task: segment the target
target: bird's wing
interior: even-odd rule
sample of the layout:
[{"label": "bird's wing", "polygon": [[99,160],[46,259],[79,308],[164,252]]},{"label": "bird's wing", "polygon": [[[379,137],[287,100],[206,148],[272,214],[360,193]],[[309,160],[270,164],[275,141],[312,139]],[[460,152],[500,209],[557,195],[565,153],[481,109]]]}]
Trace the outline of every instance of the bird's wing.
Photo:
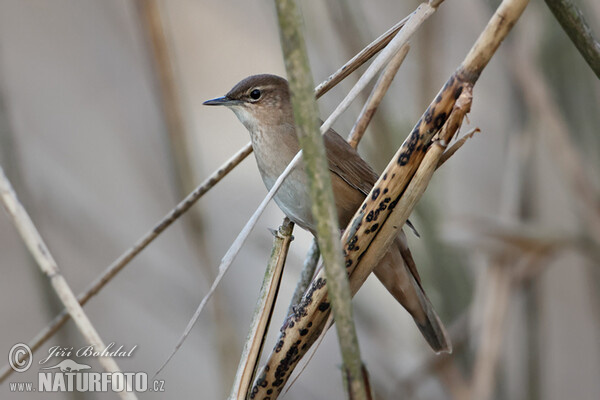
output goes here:
[{"label": "bird's wing", "polygon": [[354,148],[353,148],[338,134],[333,129],[329,129],[324,135],[324,139],[329,165],[330,171],[338,176],[351,186],[366,195],[370,192],[378,177],[374,170],[364,161]]},{"label": "bird's wing", "polygon": [[[349,145],[343,138],[332,129],[330,129],[324,134],[324,139],[329,165],[330,171],[338,176],[351,186],[361,192],[366,196],[371,190],[378,178],[377,173],[371,168],[367,162],[363,160],[356,150]],[[415,236],[420,237],[420,235],[410,220],[406,220],[406,225],[414,232]]]}]

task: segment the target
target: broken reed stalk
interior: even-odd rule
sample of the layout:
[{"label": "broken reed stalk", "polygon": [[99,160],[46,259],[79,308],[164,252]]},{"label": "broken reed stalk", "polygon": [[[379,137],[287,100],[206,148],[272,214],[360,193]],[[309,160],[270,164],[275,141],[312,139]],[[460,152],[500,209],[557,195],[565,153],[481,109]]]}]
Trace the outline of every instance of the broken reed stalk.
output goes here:
[{"label": "broken reed stalk", "polygon": [[273,233],[275,237],[271,255],[265,273],[257,304],[254,313],[250,328],[242,353],[232,390],[229,396],[229,400],[243,400],[247,398],[247,393],[255,373],[262,351],[267,330],[268,330],[278,291],[289,247],[293,239],[292,232],[294,225],[289,219],[285,218],[278,230]]},{"label": "broken reed stalk", "polygon": [[580,9],[569,0],[545,0],[546,4],[585,60],[597,77],[600,78],[600,42],[595,38],[591,28],[587,23]]},{"label": "broken reed stalk", "polygon": [[447,149],[442,156],[438,164],[437,168],[439,168],[451,157],[466,143],[466,141],[473,137],[474,133],[480,132],[479,128],[474,128],[473,130],[465,134],[453,144],[451,148]]},{"label": "broken reed stalk", "polygon": [[[466,143],[468,139],[472,138],[474,134],[480,131],[479,128],[475,128],[467,133],[460,139],[455,142],[451,148],[449,148],[443,152],[435,168],[437,170]],[[316,345],[313,345],[313,355],[327,331],[333,325],[333,320],[330,315],[327,321],[324,325],[326,327],[315,341]],[[451,335],[451,341],[453,345],[453,352],[456,348],[456,342],[458,341],[461,345],[467,339],[462,336],[460,336],[458,340],[455,340],[455,335],[452,333],[455,329],[453,325],[449,331]],[[439,358],[441,357],[445,359],[451,355],[445,354],[434,354],[433,357]],[[295,312],[295,308],[290,307],[287,315],[291,315]],[[296,380],[298,378],[302,371],[300,371],[288,387],[292,385]],[[309,362],[312,357],[312,353],[311,355],[305,364]]]},{"label": "broken reed stalk", "polygon": [[[403,151],[404,143],[388,166],[363,205],[367,204],[361,215],[367,224],[361,223],[353,237],[349,237],[346,241],[345,251],[355,253],[356,261],[347,256],[347,260],[361,264],[351,271],[351,287],[354,293],[358,290],[394,239],[424,192],[443,155],[449,142],[460,128],[463,118],[470,110],[472,98],[472,86],[465,85],[456,101],[439,134],[439,139],[422,146],[427,148],[418,163],[417,169],[404,188],[395,187],[394,181],[394,174],[402,178],[401,169],[406,165],[401,165],[402,156],[407,154]],[[360,246],[365,246],[364,242],[369,240],[367,236],[378,229],[378,233],[373,237],[367,250],[357,254],[360,250]],[[382,204],[389,210],[388,218],[384,220],[386,208],[382,210]],[[382,197],[381,201],[377,202],[378,198],[377,187]],[[392,202],[394,191],[399,193]],[[390,176],[389,183],[386,182],[386,174]],[[455,95],[454,91],[450,90],[451,97]],[[442,92],[450,93],[446,87]]]},{"label": "broken reed stalk", "polygon": [[[76,324],[78,329],[87,342],[97,351],[101,351],[106,348],[99,334],[85,313],[58,267],[56,262],[27,212],[19,200],[10,182],[0,166],[0,199],[4,207],[14,224],[31,254],[42,271],[49,281],[65,308]],[[113,357],[97,357],[99,362],[108,373],[117,373],[121,372]],[[123,399],[137,399],[128,383],[127,388],[118,394]],[[19,364],[25,360],[21,358],[17,363]]]},{"label": "broken reed stalk", "polygon": [[[528,0],[504,0],[498,8],[456,72],[452,75],[402,145],[357,212],[343,236],[347,270],[350,275],[350,285],[353,293],[359,288],[397,235],[425,188],[443,152],[436,148],[447,144],[438,141],[432,146],[432,138],[446,123],[452,111],[460,121],[452,121],[457,127],[469,107],[472,88],[483,70],[526,6]],[[324,274],[319,273],[313,280],[303,299],[301,308],[285,322],[278,343],[257,380],[268,381],[266,388],[275,387],[279,393],[297,363],[319,336],[329,314],[329,304],[325,287]],[[465,104],[454,107],[458,97],[464,98]],[[422,163],[430,148],[436,152]],[[453,134],[452,129],[447,130]]]},{"label": "broken reed stalk", "polygon": [[298,138],[303,152],[303,159],[308,179],[312,215],[317,223],[316,230],[319,247],[323,259],[326,278],[326,283],[333,314],[337,322],[338,342],[341,350],[348,399],[367,400],[367,389],[362,372],[363,368],[353,316],[350,288],[345,270],[341,244],[338,238],[339,227],[330,174],[324,143],[318,124],[319,114],[313,91],[313,83],[303,31],[301,15],[294,0],[275,0],[282,49],[290,88],[292,105]]}]

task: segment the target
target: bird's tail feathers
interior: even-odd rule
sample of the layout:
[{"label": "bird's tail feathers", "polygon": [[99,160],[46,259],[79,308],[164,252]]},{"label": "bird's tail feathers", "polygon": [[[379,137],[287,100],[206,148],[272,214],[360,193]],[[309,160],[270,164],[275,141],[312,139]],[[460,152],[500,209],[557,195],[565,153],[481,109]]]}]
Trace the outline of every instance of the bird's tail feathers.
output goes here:
[{"label": "bird's tail feathers", "polygon": [[434,351],[438,353],[452,353],[452,347],[450,338],[444,326],[425,293],[420,283],[414,262],[405,241],[400,236],[396,243],[375,268],[374,273],[392,295],[411,315],[422,334]]}]

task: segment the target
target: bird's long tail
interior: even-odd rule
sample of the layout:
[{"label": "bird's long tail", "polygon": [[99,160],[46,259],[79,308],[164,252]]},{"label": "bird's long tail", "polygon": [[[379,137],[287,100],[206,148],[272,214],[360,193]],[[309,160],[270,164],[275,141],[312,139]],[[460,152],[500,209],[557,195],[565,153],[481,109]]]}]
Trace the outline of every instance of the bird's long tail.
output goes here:
[{"label": "bird's long tail", "polygon": [[439,353],[443,352],[452,353],[452,347],[450,339],[443,324],[432,306],[421,285],[419,276],[413,259],[407,244],[403,231],[390,250],[373,271],[377,277],[394,297],[413,317],[419,329],[433,350]]}]

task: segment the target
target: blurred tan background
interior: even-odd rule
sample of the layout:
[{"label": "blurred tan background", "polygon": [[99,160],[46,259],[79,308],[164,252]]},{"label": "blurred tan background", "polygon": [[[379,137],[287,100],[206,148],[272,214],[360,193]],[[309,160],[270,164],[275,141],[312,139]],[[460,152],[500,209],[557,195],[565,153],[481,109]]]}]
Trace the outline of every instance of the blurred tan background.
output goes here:
[{"label": "blurred tan background", "polygon": [[[375,280],[369,279],[354,301],[361,350],[379,399],[457,399],[478,367],[480,331],[495,282],[490,270],[536,265],[531,279],[512,286],[503,323],[492,330],[502,338],[491,399],[600,399],[600,282],[597,227],[561,164],[559,152],[553,150],[547,109],[529,95],[535,91],[528,71],[548,90],[549,98],[568,128],[568,139],[586,169],[588,189],[600,194],[600,83],[542,2],[532,2],[477,83],[467,129],[482,129],[438,172],[412,218],[423,238],[409,238],[428,293],[445,322],[469,338],[442,373],[419,370],[431,354],[408,315]],[[238,80],[255,73],[284,74],[274,7],[271,1],[158,0],[184,136],[171,135],[144,9],[152,2],[117,0],[0,0],[0,161],[74,291],[78,293],[190,191],[250,139],[243,127],[229,110],[203,107],[202,101],[225,94]],[[193,208],[139,256],[84,308],[106,343],[137,347],[132,358],[117,360],[123,370],[154,373],[169,354],[208,287],[221,257],[266,193],[251,155]],[[141,394],[145,398],[225,398],[233,378],[273,239],[267,228],[277,228],[284,216],[273,203],[261,220],[197,326],[159,378],[165,380],[166,394]],[[411,49],[359,151],[380,171],[481,32],[498,2],[446,1],[411,41]],[[359,50],[418,6],[417,2],[339,0],[328,2],[305,0],[301,2],[315,83],[322,81]],[[0,352],[4,361],[12,344],[29,341],[62,308],[4,212],[0,218]],[[332,399],[343,398],[338,347],[332,331],[285,399]],[[310,243],[310,236],[297,228],[265,353],[271,349]],[[34,366],[27,373],[11,375],[9,382],[37,381],[38,362],[52,345],[78,348],[85,344],[71,322],[34,355]],[[6,382],[0,386],[1,399],[110,399],[115,394],[11,393]],[[358,77],[356,73],[319,101],[323,118],[341,100]],[[600,3],[589,0],[577,1],[595,32],[600,32]],[[362,105],[356,103],[334,127],[346,136]],[[531,262],[531,248],[540,243],[555,245],[550,253]],[[461,316],[470,316],[466,323],[452,324]],[[94,372],[102,369],[95,360],[89,360]],[[188,160],[176,152],[183,147]]]}]

